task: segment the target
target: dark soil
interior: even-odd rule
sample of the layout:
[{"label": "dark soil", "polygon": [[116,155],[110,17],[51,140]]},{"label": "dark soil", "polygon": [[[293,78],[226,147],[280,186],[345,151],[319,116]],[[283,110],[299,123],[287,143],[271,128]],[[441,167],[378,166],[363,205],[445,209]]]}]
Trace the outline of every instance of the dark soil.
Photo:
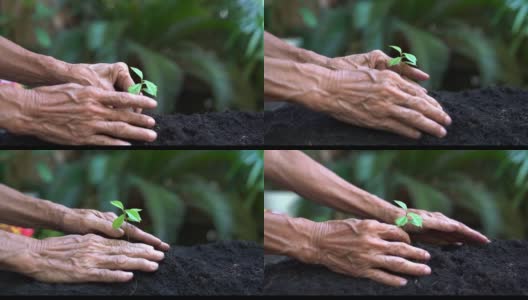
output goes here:
[{"label": "dark soil", "polygon": [[433,273],[428,276],[417,278],[408,277],[408,284],[404,287],[398,288],[386,286],[367,279],[361,279],[349,277],[332,272],[321,266],[306,265],[290,259],[279,262],[267,263],[265,269],[263,294],[292,294],[313,295],[326,294],[349,295],[460,295],[502,295],[507,294],[528,295],[528,241],[495,241],[485,246],[459,246],[439,247],[418,245],[429,251],[432,257],[429,263]]},{"label": "dark soil", "polygon": [[250,295],[261,294],[263,271],[263,248],[255,243],[238,241],[234,241],[187,247],[171,247],[156,273],[146,273],[136,272],[133,280],[127,283],[113,284],[52,284],[40,283],[17,274],[6,272],[0,272],[0,295],[70,295],[74,296],[83,295]]},{"label": "dark soil", "polygon": [[[157,140],[152,143],[134,143],[134,145],[143,146],[193,146],[197,145],[218,146],[256,146],[264,144],[263,131],[264,126],[263,119],[263,113],[236,112],[227,111],[229,112],[186,115],[181,114],[169,115],[157,115],[151,114],[156,120],[157,124],[155,130],[158,134]],[[48,147],[54,145],[32,137],[26,137],[13,135],[6,132],[0,133],[0,146],[21,146],[26,147],[41,146]]]},{"label": "dark soil", "polygon": [[311,111],[298,105],[287,105],[275,111],[266,112],[264,117],[266,125],[265,144],[269,146],[285,145],[294,146],[318,146],[323,145],[330,146],[339,145],[343,146],[366,145],[394,145],[409,146],[416,145],[461,146],[469,145],[488,146],[502,145],[506,146],[519,145],[528,146],[528,91],[503,87],[496,87],[458,92],[431,92],[430,95],[439,101],[454,122],[447,128],[448,134],[445,138],[441,139],[427,135],[416,141],[390,133],[357,127],[343,123],[321,113]]}]

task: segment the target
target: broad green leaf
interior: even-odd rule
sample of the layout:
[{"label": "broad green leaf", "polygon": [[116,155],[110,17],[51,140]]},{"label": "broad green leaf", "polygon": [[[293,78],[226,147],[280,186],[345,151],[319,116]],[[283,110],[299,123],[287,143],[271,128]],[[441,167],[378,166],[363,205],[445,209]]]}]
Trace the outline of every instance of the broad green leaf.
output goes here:
[{"label": "broad green leaf", "polygon": [[138,84],[136,84],[130,87],[129,87],[128,91],[129,93],[137,95],[140,94],[142,86],[142,84],[140,83]]},{"label": "broad green leaf", "polygon": [[309,28],[313,28],[317,27],[318,23],[318,21],[316,15],[309,9],[305,7],[302,7],[299,12],[301,15],[304,22]]},{"label": "broad green leaf", "polygon": [[395,66],[401,63],[402,59],[402,57],[395,57],[397,58],[392,58],[389,62],[389,67]]},{"label": "broad green leaf", "polygon": [[417,61],[416,55],[415,57],[413,54],[405,53],[403,54],[408,61],[409,62],[413,64],[411,65],[416,65]]},{"label": "broad green leaf", "polygon": [[113,221],[112,226],[115,229],[119,229],[123,223],[125,219],[125,214],[123,214],[121,215]]},{"label": "broad green leaf", "polygon": [[415,66],[417,66],[417,64],[413,62],[407,61],[406,60],[405,64]]},{"label": "broad green leaf", "polygon": [[124,206],[122,202],[117,200],[112,201],[110,203],[114,206],[121,209],[122,210],[124,210]]},{"label": "broad green leaf", "polygon": [[407,215],[411,218],[410,223],[418,227],[422,227],[423,220],[422,217],[414,213],[411,212]]},{"label": "broad green leaf", "polygon": [[138,222],[138,223],[142,221],[141,217],[139,213],[140,210],[141,212],[141,209],[127,209],[129,210],[125,210],[125,212],[128,216],[129,220],[134,222]]},{"label": "broad green leaf", "polygon": [[46,183],[50,184],[53,180],[53,174],[50,169],[44,162],[41,162],[37,164],[37,170],[41,179]]},{"label": "broad green leaf", "polygon": [[401,217],[400,217],[395,220],[395,224],[399,227],[402,227],[406,225],[408,221],[407,216],[403,216]]},{"label": "broad green leaf", "polygon": [[42,47],[47,48],[51,47],[52,44],[51,39],[47,31],[46,31],[41,28],[36,28],[35,30],[35,34],[38,42]]},{"label": "broad green leaf", "polygon": [[407,205],[403,202],[398,200],[394,200],[395,203],[399,206],[405,210],[409,209],[408,208]]},{"label": "broad green leaf", "polygon": [[403,52],[401,48],[397,46],[392,45],[390,46],[389,47],[399,52],[400,54],[400,56]]},{"label": "broad green leaf", "polygon": [[147,80],[145,80],[144,83],[146,86],[147,87],[143,90],[147,93],[155,97],[157,96],[158,89],[156,85],[153,83]]},{"label": "broad green leaf", "polygon": [[144,73],[140,70],[134,67],[131,67],[132,71],[139,76],[142,81],[144,79],[143,74]]}]

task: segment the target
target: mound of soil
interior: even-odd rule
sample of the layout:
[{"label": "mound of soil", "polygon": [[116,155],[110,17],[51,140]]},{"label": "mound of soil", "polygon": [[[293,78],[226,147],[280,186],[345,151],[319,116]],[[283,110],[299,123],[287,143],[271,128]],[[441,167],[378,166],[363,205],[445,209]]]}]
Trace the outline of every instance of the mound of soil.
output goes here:
[{"label": "mound of soil", "polygon": [[250,295],[261,294],[263,271],[263,248],[255,243],[238,241],[232,241],[188,247],[172,247],[155,273],[146,273],[136,272],[133,280],[127,283],[95,284],[51,284],[41,283],[17,274],[6,272],[0,272],[0,295],[70,295],[74,296],[85,295]]},{"label": "mound of soil", "polygon": [[475,145],[484,146],[507,145],[528,145],[528,91],[504,87],[495,87],[459,92],[433,92],[429,93],[440,103],[451,117],[453,121],[452,125],[447,128],[449,134],[442,139],[426,135],[419,140],[413,140],[390,133],[348,125],[321,113],[311,111],[298,105],[287,105],[277,110],[265,113],[264,117],[266,126],[265,139],[265,144],[271,146],[280,145],[301,146],[312,145],[316,146],[323,145],[331,146],[336,145],[421,145],[456,146]]},{"label": "mound of soil", "polygon": [[[229,112],[186,115],[181,114],[169,115],[159,115],[151,114],[156,120],[157,124],[154,130],[158,133],[158,137],[156,141],[152,143],[139,143],[131,141],[134,145],[143,146],[193,146],[198,145],[221,146],[256,146],[264,144],[263,131],[264,126],[263,119],[263,113],[255,113],[227,111]],[[21,146],[25,147],[41,146],[45,147],[56,146],[36,138],[24,136],[17,136],[3,131],[0,135],[0,146]]]},{"label": "mound of soil", "polygon": [[432,257],[428,264],[432,270],[432,275],[417,278],[405,277],[409,279],[406,286],[398,288],[386,286],[367,279],[361,279],[349,277],[332,272],[321,266],[306,265],[290,259],[266,264],[265,269],[263,294],[288,294],[317,295],[324,294],[347,295],[437,295],[502,295],[507,294],[528,295],[528,259],[526,255],[528,248],[528,241],[494,241],[490,244],[483,246],[456,246],[440,247],[417,245],[429,251]]}]

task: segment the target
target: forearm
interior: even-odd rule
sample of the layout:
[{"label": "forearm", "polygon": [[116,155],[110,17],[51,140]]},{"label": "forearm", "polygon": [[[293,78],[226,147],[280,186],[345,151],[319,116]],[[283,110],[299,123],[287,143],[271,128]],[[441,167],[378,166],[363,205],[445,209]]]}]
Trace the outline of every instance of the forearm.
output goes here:
[{"label": "forearm", "polygon": [[71,71],[72,65],[62,61],[53,58],[49,56],[41,55],[27,50],[4,38],[0,37],[0,71],[0,78],[31,86],[48,85],[54,85],[77,81],[72,79],[73,75]]},{"label": "forearm", "polygon": [[303,254],[314,253],[312,237],[311,233],[314,227],[312,221],[301,218],[292,218],[284,214],[278,214],[270,212],[266,212],[264,216],[264,249],[267,254],[283,255],[303,259]]},{"label": "forearm", "polygon": [[17,272],[23,272],[25,268],[26,270],[31,267],[32,262],[28,255],[39,243],[37,240],[27,237],[6,232],[0,230],[0,270],[3,270]]},{"label": "forearm", "polygon": [[392,223],[395,218],[401,214],[401,210],[376,196],[356,187],[343,179],[322,165],[318,163],[300,151],[268,150],[265,153],[265,174],[266,178],[290,190],[295,192],[305,198],[326,206],[334,208],[344,212],[351,213],[357,216],[376,219],[380,221]]},{"label": "forearm", "polygon": [[45,200],[39,199],[26,195],[4,185],[0,183],[0,223],[24,227],[35,227],[59,230],[63,230],[63,220],[69,209],[67,207]]},{"label": "forearm", "polygon": [[279,59],[293,61],[291,62],[314,64],[321,66],[325,66],[329,63],[330,59],[317,53],[296,47],[289,44],[269,33],[265,31],[264,38],[264,55],[267,57]]}]

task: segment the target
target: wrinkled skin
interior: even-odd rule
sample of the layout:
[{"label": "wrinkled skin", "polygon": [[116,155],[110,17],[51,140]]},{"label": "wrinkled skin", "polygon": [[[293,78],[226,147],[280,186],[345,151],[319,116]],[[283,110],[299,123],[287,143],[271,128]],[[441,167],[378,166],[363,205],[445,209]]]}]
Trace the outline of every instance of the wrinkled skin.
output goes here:
[{"label": "wrinkled skin", "polygon": [[115,230],[112,226],[113,221],[118,217],[114,212],[101,212],[96,210],[86,209],[71,209],[68,213],[64,215],[63,231],[71,233],[84,234],[92,233],[101,234],[114,238],[125,238],[131,241],[135,241],[151,245],[160,250],[165,251],[169,250],[169,245],[163,242],[158,238],[141,230],[128,222],[123,224],[121,228]]},{"label": "wrinkled skin", "polygon": [[164,258],[163,252],[157,251],[151,246],[143,244],[136,244],[120,240],[110,240],[93,234],[83,235],[72,235],[45,239],[41,241],[33,240],[30,246],[13,254],[12,260],[16,263],[16,271],[40,281],[52,283],[108,282],[126,282],[133,278],[132,271],[155,272],[158,268],[158,262]]},{"label": "wrinkled skin", "polygon": [[430,254],[424,250],[411,246],[408,234],[396,226],[385,224],[372,220],[364,220],[346,219],[348,220],[331,221],[320,223],[316,223],[311,227],[312,247],[306,248],[315,250],[299,254],[299,259],[306,263],[321,264],[333,271],[355,277],[362,277],[371,279],[387,285],[400,286],[407,284],[407,280],[392,273],[405,274],[415,276],[422,276],[430,274],[431,270],[427,265],[412,261],[425,261],[430,258]]},{"label": "wrinkled skin", "polygon": [[19,125],[9,130],[15,133],[33,135],[50,142],[69,145],[130,145],[126,140],[134,140],[152,142],[157,138],[156,132],[146,128],[152,128],[155,124],[155,120],[148,116],[130,111],[113,109],[112,107],[119,108],[132,108],[151,109],[156,107],[157,102],[147,97],[103,90],[98,88],[82,86],[77,84],[65,84],[54,86],[37,88],[30,91],[30,96],[25,98],[20,113],[22,121],[12,123]]}]

